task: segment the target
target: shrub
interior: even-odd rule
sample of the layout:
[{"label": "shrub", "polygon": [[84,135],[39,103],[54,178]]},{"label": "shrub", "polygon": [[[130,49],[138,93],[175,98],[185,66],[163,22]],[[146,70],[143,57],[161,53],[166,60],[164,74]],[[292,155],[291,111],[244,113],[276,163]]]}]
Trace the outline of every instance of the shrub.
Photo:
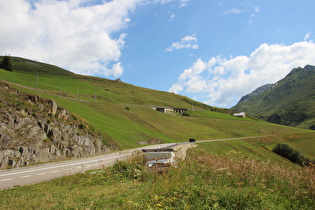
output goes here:
[{"label": "shrub", "polygon": [[0,68],[4,69],[8,71],[12,71],[12,61],[11,56],[5,56],[2,61],[0,65]]},{"label": "shrub", "polygon": [[136,180],[141,181],[146,180],[149,174],[145,168],[146,162],[146,158],[142,155],[133,155],[130,160],[124,161],[118,161],[111,167],[107,168],[104,170],[104,174],[108,181],[111,182],[115,182],[119,181],[120,182],[124,182],[132,180]]},{"label": "shrub", "polygon": [[187,112],[183,112],[182,116],[189,116],[191,115]]},{"label": "shrub", "polygon": [[128,180],[137,179],[141,176],[143,168],[141,165],[129,163],[130,162],[120,161],[116,163],[115,163],[112,169],[112,173],[119,176],[117,178],[121,180]]},{"label": "shrub", "polygon": [[310,164],[309,163],[309,159],[305,157],[297,151],[290,147],[286,144],[284,144],[278,143],[275,148],[273,148],[272,152],[276,153],[281,156],[286,158],[292,162],[295,163],[297,163],[302,166]]},{"label": "shrub", "polygon": [[80,129],[86,129],[86,126],[82,123],[77,127]]},{"label": "shrub", "polygon": [[308,129],[315,130],[315,124],[314,124],[308,127],[310,128]]}]

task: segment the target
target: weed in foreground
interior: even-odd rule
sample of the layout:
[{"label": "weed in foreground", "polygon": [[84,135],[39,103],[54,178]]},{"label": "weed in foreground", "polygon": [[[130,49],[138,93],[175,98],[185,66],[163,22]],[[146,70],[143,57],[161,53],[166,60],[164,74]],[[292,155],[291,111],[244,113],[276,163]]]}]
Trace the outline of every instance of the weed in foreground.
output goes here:
[{"label": "weed in foreground", "polygon": [[155,176],[155,178],[146,183],[147,188],[141,193],[149,196],[141,196],[136,199],[128,201],[125,207],[132,206],[138,209],[154,208],[175,209],[297,209],[312,209],[315,204],[315,187],[315,172],[314,167],[289,168],[285,168],[270,163],[244,157],[234,160],[224,157],[216,156],[203,153],[199,150],[191,151],[186,161],[179,162],[178,167],[170,169],[167,173]]}]

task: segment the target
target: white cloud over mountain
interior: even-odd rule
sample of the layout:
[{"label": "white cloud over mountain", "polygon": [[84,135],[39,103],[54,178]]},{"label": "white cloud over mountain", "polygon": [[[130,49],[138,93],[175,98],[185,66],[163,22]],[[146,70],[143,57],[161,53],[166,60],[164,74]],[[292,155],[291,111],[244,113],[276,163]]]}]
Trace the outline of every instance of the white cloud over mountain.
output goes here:
[{"label": "white cloud over mountain", "polygon": [[274,45],[262,44],[248,56],[238,56],[230,58],[225,58],[221,56],[213,57],[206,62],[199,58],[192,66],[184,70],[179,77],[177,83],[173,84],[169,91],[182,94],[187,94],[197,100],[202,101],[208,104],[221,107],[230,107],[236,104],[240,97],[252,91],[262,85],[275,82],[283,78],[294,68],[299,66],[303,67],[307,64],[315,64],[315,44],[311,41],[305,41],[288,45],[272,44]]}]

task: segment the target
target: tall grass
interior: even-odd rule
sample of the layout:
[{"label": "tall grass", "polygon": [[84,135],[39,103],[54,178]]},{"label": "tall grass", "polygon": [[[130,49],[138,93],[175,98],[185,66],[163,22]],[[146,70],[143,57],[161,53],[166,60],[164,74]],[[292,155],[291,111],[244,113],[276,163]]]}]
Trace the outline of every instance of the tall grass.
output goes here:
[{"label": "tall grass", "polygon": [[18,208],[29,209],[35,208],[62,209],[313,209],[315,204],[315,167],[284,167],[268,162],[247,158],[232,159],[225,157],[208,154],[199,149],[190,150],[185,161],[179,161],[177,167],[162,173],[158,173],[144,167],[145,161],[139,156],[127,162],[119,162],[113,167],[98,171],[94,171],[83,174],[79,174],[31,186],[17,188],[0,192],[0,196],[7,199],[0,199],[0,206],[5,209],[14,209]]},{"label": "tall grass", "polygon": [[242,158],[235,160],[219,156],[207,154],[197,150],[190,153],[187,160],[180,163],[178,168],[171,169],[168,173],[154,180],[156,187],[148,189],[148,200],[137,204],[139,206],[144,206],[183,209],[298,209],[310,209],[314,207],[315,189],[315,172],[314,167],[298,168],[293,167],[285,168],[275,164],[254,159]]}]

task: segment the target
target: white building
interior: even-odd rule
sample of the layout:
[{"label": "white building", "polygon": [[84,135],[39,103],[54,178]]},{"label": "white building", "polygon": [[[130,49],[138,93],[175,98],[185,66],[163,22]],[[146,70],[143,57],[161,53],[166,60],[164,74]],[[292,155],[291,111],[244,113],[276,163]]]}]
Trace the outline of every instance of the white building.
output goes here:
[{"label": "white building", "polygon": [[246,113],[245,112],[241,112],[239,113],[234,113],[233,116],[242,118],[246,118]]}]

